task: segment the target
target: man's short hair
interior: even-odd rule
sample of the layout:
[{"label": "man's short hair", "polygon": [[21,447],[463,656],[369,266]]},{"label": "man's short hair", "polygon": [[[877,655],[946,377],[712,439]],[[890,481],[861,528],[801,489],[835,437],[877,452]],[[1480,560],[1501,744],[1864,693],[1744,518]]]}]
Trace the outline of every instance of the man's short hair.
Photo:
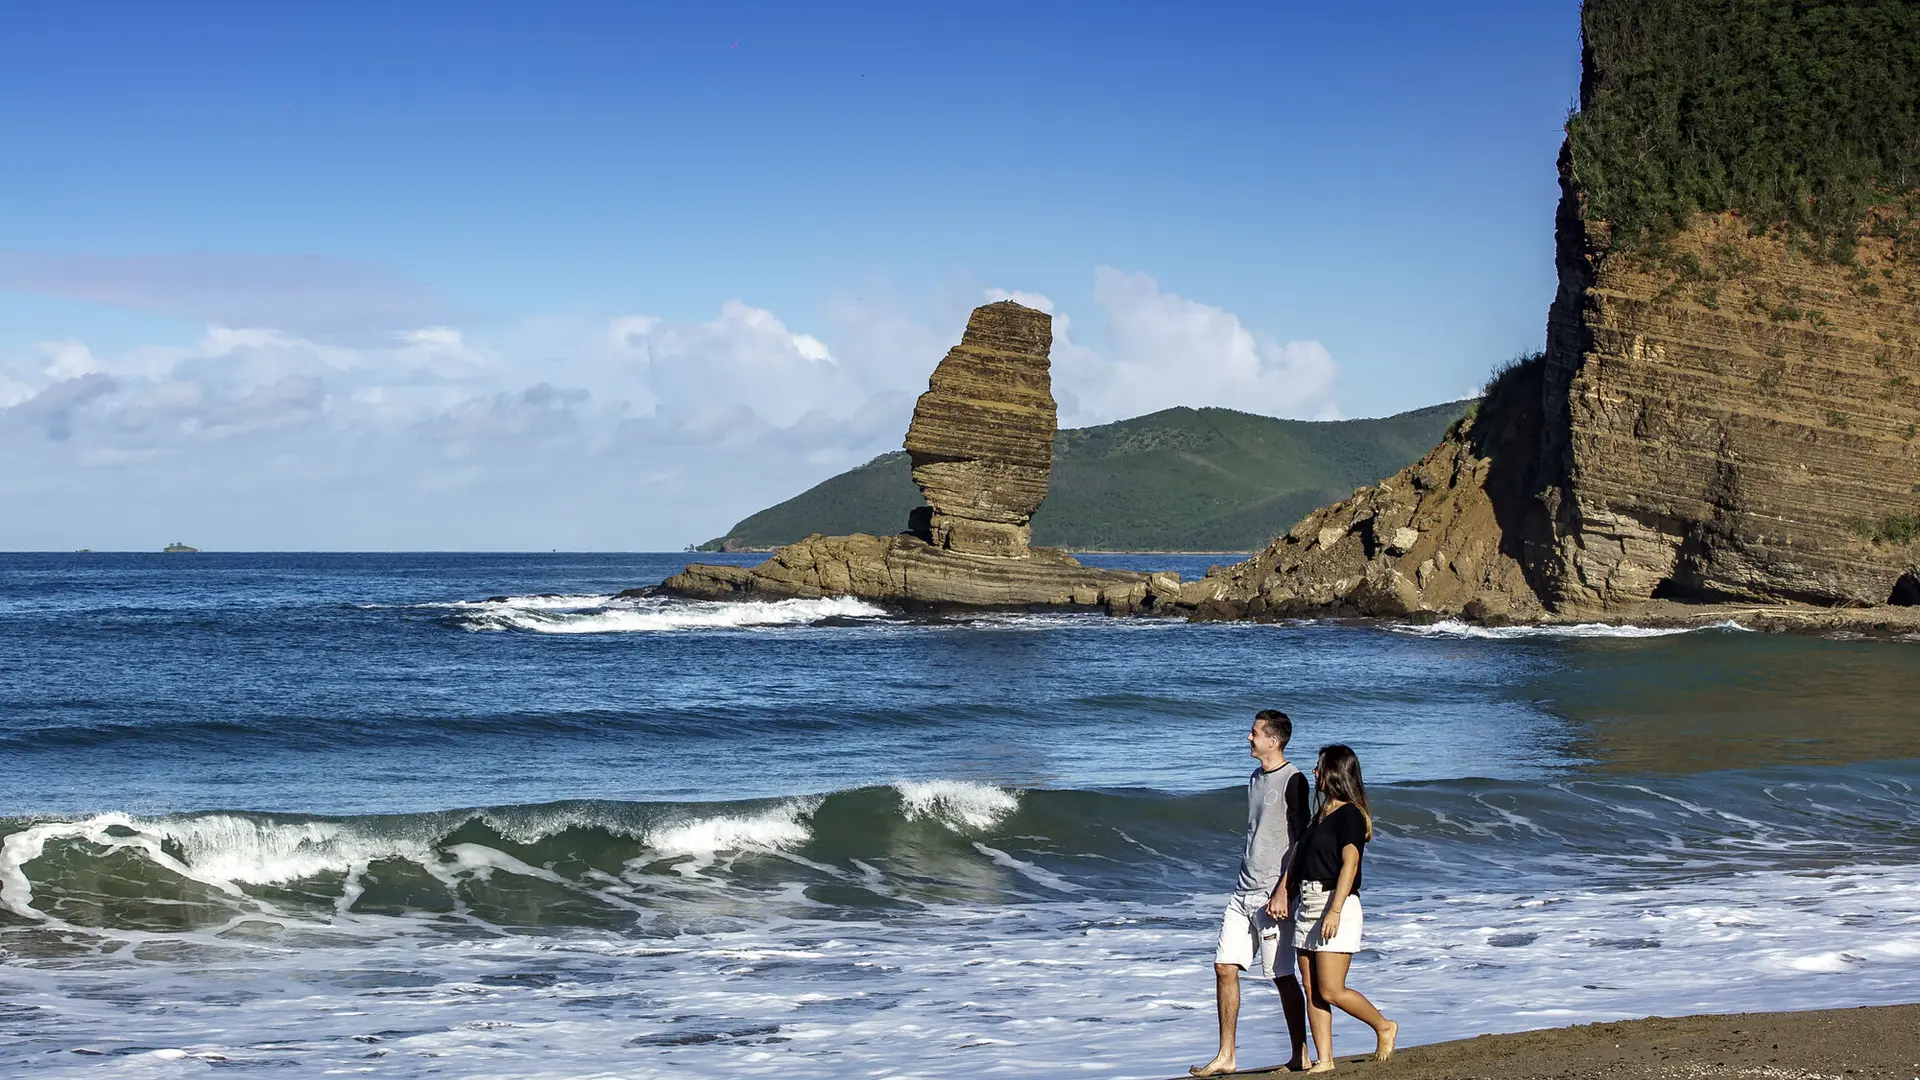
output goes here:
[{"label": "man's short hair", "polygon": [[1256,713],[1255,721],[1265,725],[1268,734],[1276,739],[1283,748],[1291,741],[1292,725],[1290,718],[1284,712],[1273,709],[1265,709]]}]

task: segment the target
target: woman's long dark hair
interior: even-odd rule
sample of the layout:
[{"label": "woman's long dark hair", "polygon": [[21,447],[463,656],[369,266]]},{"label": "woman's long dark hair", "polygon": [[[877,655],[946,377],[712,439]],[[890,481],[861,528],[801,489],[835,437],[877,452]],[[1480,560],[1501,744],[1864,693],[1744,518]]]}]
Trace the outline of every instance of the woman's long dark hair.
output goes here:
[{"label": "woman's long dark hair", "polygon": [[1321,747],[1318,758],[1317,792],[1321,808],[1331,798],[1355,805],[1361,812],[1366,823],[1366,837],[1370,842],[1373,838],[1373,824],[1362,777],[1361,766],[1355,753],[1347,744],[1333,744]]}]

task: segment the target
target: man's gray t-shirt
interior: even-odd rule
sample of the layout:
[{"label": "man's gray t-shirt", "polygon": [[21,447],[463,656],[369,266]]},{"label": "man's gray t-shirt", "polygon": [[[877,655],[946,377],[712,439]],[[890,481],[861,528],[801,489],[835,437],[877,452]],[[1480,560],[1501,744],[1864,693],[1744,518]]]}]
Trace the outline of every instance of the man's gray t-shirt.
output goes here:
[{"label": "man's gray t-shirt", "polygon": [[1285,871],[1288,853],[1309,823],[1308,781],[1294,765],[1288,762],[1273,770],[1254,769],[1248,783],[1248,833],[1236,891],[1244,893],[1260,892],[1270,894]]}]

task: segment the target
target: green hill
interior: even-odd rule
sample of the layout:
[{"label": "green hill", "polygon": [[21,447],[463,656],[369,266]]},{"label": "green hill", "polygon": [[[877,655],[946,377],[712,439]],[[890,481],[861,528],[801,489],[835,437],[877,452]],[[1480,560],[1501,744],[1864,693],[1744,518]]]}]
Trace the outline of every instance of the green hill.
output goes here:
[{"label": "green hill", "polygon": [[[1100,426],[1060,431],[1056,437],[1049,497],[1033,519],[1034,543],[1074,550],[1248,551],[1257,549],[1312,510],[1399,471],[1432,448],[1470,404],[1462,400],[1377,419],[1314,422],[1278,419],[1216,408],[1176,408]],[[910,510],[923,504],[904,451],[896,451],[829,479],[795,497],[746,518],[700,550],[768,548],[797,541],[812,533],[886,535],[903,530]]]}]

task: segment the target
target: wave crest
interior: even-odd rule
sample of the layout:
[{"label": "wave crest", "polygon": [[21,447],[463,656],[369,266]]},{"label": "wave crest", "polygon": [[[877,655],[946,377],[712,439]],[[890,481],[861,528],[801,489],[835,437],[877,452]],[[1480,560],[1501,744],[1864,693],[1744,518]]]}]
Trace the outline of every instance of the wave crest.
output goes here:
[{"label": "wave crest", "polygon": [[887,617],[888,610],[851,597],[727,602],[654,598],[531,596],[447,605],[458,610],[449,620],[456,627],[475,632],[519,631],[546,634],[586,634],[770,628],[811,625],[830,619],[867,619]]},{"label": "wave crest", "polygon": [[892,785],[901,797],[903,813],[907,820],[933,819],[955,830],[985,831],[1019,808],[1019,799],[1014,793],[990,785],[958,781],[936,780],[924,782],[902,781]]}]

